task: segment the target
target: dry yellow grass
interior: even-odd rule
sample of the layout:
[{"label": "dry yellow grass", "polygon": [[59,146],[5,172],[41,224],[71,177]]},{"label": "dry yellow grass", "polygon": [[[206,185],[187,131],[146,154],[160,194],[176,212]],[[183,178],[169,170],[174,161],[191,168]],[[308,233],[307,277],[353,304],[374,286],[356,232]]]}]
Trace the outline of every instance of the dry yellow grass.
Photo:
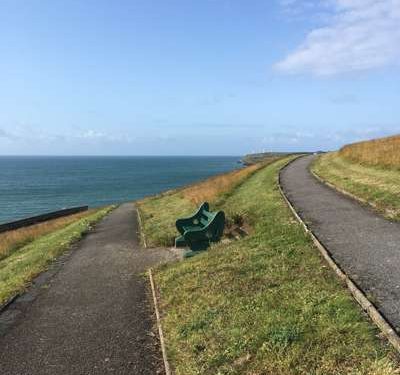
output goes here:
[{"label": "dry yellow grass", "polygon": [[400,135],[393,136],[369,141],[367,141],[356,143],[344,146],[339,152],[339,155],[353,162],[374,166],[378,166],[392,168],[400,168]]},{"label": "dry yellow grass", "polygon": [[89,215],[93,213],[93,210],[83,212],[79,213],[37,224],[30,226],[2,233],[0,233],[0,260],[5,258],[15,250],[41,236],[62,228],[81,218]]},{"label": "dry yellow grass", "polygon": [[276,158],[272,158],[265,162],[256,164],[237,170],[210,178],[202,182],[186,188],[182,191],[184,197],[197,205],[205,201],[212,201],[219,195],[223,193],[228,192],[243,181],[250,175],[263,166],[276,160]]}]

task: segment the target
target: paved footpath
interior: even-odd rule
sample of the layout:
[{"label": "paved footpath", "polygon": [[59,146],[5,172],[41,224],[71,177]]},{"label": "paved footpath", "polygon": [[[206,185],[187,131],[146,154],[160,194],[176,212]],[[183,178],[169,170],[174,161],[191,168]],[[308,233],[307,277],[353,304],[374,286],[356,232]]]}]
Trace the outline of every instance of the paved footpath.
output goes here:
[{"label": "paved footpath", "polygon": [[358,285],[370,298],[395,329],[400,333],[400,224],[391,222],[378,215],[371,210],[346,197],[317,181],[307,169],[314,156],[307,156],[296,160],[281,172],[281,179],[283,190],[300,215],[330,252],[335,260],[340,266]]},{"label": "paved footpath", "polygon": [[137,238],[138,229],[136,213],[133,204],[124,204],[115,210],[96,226],[95,230],[83,239],[67,258],[57,273],[41,285],[37,291],[27,294],[15,302],[9,309],[2,313],[3,321],[11,320],[0,336],[0,375],[56,375],[60,374],[77,375],[96,374],[141,375],[162,373],[161,356],[156,336],[153,332],[154,323],[152,306],[148,297],[147,280],[141,275],[150,265],[173,258],[172,254],[164,250],[154,250],[140,249]]}]

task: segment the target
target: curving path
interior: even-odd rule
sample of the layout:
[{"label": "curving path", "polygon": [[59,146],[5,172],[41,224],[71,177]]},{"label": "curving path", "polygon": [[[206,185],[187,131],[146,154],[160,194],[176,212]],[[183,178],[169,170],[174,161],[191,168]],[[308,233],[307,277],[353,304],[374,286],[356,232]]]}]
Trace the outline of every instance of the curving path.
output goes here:
[{"label": "curving path", "polygon": [[124,204],[116,209],[97,225],[94,231],[84,238],[50,277],[45,274],[40,277],[31,291],[19,298],[6,310],[0,314],[0,374],[15,375],[46,375],[65,374],[72,375],[101,374],[153,374],[162,373],[161,356],[156,337],[152,332],[154,324],[152,307],[147,294],[147,281],[141,273],[149,267],[161,261],[172,259],[173,255],[165,250],[140,249],[137,238],[138,229],[136,212],[133,204]]},{"label": "curving path", "polygon": [[316,180],[308,170],[314,155],[298,158],[281,171],[281,184],[285,194],[294,206],[299,214],[318,238],[327,248],[336,262],[368,296],[395,329],[400,332],[400,224],[391,222],[378,215],[368,208],[363,206],[351,199],[344,196]]}]

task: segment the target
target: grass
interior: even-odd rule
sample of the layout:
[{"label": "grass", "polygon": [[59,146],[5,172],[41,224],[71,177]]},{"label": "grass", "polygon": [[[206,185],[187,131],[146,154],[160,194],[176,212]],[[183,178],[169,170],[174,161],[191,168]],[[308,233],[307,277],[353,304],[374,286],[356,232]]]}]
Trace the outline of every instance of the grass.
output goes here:
[{"label": "grass", "polygon": [[339,152],[340,156],[352,162],[371,166],[375,166],[396,169],[400,169],[400,135],[393,136],[369,141],[361,142],[344,146]]},{"label": "grass", "polygon": [[82,217],[75,217],[73,221],[66,224],[67,220],[61,222],[67,225],[57,229],[57,225],[63,225],[59,222],[54,225],[55,230],[49,233],[45,234],[45,230],[41,227],[42,234],[23,246],[20,247],[12,252],[6,257],[0,260],[0,305],[4,303],[11,297],[24,290],[33,278],[46,269],[50,262],[60,255],[71,246],[71,244],[80,239],[90,228],[110,211],[113,207],[106,207],[91,212],[87,215]]},{"label": "grass", "polygon": [[377,211],[394,220],[400,220],[400,171],[395,169],[365,165],[350,160],[342,156],[342,152],[335,152],[322,155],[313,163],[312,170],[323,179],[341,189],[372,205]]},{"label": "grass", "polygon": [[[391,348],[380,339],[377,329],[366,317],[349,293],[323,261],[299,223],[295,221],[280,195],[277,186],[278,171],[289,159],[276,162],[253,173],[222,200],[216,200],[212,208],[222,208],[229,214],[244,211],[253,225],[252,234],[237,241],[217,244],[202,254],[179,263],[163,266],[156,270],[155,277],[160,295],[163,324],[169,358],[177,375],[271,374],[276,375],[341,375],[345,374],[382,375],[398,374],[396,360]],[[155,210],[151,221],[156,222],[160,216],[170,221],[187,212],[191,204],[179,191],[157,198],[158,206],[171,205],[173,211]],[[147,209],[144,205],[152,205],[155,201],[147,200],[142,205],[142,209]],[[174,199],[178,206],[173,206]]]},{"label": "grass", "polygon": [[261,164],[254,165],[217,176],[179,190],[171,191],[155,196],[146,198],[136,203],[141,215],[143,231],[145,234],[148,247],[163,246],[173,246],[176,233],[175,222],[176,218],[190,215],[202,201],[214,202],[217,200],[221,201],[227,197],[232,190],[239,186],[248,177],[263,166],[276,160],[276,158],[273,158]]},{"label": "grass", "polygon": [[7,257],[20,248],[39,237],[60,229],[83,217],[89,216],[95,212],[92,210],[87,211],[67,216],[22,228],[1,233],[0,234],[0,261]]}]

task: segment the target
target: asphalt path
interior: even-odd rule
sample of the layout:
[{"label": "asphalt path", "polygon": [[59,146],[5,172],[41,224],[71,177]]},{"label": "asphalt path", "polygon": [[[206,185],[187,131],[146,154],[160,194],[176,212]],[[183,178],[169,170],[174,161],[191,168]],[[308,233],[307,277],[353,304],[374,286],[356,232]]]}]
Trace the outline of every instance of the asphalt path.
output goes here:
[{"label": "asphalt path", "polygon": [[113,211],[84,238],[50,276],[46,275],[27,293],[18,299],[0,314],[0,375],[113,374],[152,374],[163,373],[162,358],[155,329],[154,313],[149,294],[148,281],[143,274],[149,267],[161,262],[170,260],[175,256],[164,249],[141,249],[139,245],[137,215],[133,204],[124,204]]},{"label": "asphalt path", "polygon": [[366,207],[319,182],[309,171],[309,166],[315,156],[305,156],[294,161],[281,171],[281,184],[284,192],[302,218],[331,254],[335,261],[364,292],[396,330],[400,333],[400,224],[389,221],[375,213],[370,208]]}]

